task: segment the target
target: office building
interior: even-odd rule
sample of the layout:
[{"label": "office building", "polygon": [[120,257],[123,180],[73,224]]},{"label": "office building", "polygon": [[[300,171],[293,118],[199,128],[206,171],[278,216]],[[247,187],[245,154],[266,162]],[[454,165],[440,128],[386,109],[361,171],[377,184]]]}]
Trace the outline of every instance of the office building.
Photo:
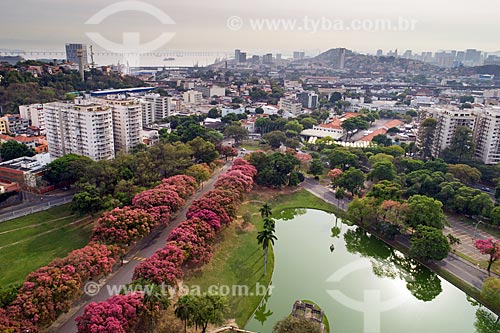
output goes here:
[{"label": "office building", "polygon": [[82,53],[82,63],[85,68],[88,64],[87,46],[84,44],[66,44],[66,56],[67,62],[69,62],[77,64],[79,63],[78,52],[80,49]]}]

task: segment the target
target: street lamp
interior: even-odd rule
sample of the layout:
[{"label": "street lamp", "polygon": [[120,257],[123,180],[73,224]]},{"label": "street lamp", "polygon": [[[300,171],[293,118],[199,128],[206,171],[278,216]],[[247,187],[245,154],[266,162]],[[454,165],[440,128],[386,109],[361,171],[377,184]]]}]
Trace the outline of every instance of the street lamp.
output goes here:
[{"label": "street lamp", "polygon": [[474,240],[476,235],[477,229],[479,224],[483,222],[484,221],[479,220],[475,226],[473,237]]}]

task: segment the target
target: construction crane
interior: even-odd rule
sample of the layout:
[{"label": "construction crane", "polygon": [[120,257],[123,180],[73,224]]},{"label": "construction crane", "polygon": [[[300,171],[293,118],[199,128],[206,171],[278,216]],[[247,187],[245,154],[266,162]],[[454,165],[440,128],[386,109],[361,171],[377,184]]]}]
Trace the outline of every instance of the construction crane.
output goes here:
[{"label": "construction crane", "polygon": [[90,45],[90,50],[91,64],[91,68],[95,68],[94,57],[93,47],[94,46]]}]

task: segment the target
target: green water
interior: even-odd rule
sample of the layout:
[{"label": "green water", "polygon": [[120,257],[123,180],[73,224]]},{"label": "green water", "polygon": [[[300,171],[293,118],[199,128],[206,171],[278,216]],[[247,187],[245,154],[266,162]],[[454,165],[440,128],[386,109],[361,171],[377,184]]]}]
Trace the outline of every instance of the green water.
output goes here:
[{"label": "green water", "polygon": [[[337,222],[340,232],[337,237],[332,237],[331,228],[336,225],[335,216],[321,211],[303,209],[286,211],[280,217],[276,224],[277,241],[274,247],[275,265],[272,294],[267,297],[247,324],[246,329],[264,333],[271,333],[274,325],[277,321],[290,314],[293,303],[297,300],[312,300],[323,309],[329,320],[331,333],[362,333],[366,332],[399,333],[473,333],[478,306],[469,302],[465,293],[416,262],[358,228]],[[478,333],[496,332],[487,327]],[[485,327],[492,323],[482,322]],[[333,243],[334,247],[333,253],[330,248]]]}]

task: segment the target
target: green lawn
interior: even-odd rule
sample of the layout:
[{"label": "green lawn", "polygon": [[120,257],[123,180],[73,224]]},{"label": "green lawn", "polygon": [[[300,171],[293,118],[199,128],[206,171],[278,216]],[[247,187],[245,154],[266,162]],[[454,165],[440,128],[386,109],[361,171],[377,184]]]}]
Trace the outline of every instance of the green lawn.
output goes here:
[{"label": "green lawn", "polygon": [[[27,274],[48,263],[55,258],[65,256],[72,250],[85,246],[88,242],[92,227],[89,218],[69,226],[69,224],[79,219],[77,216],[72,216],[68,205],[62,205],[48,210],[12,220],[0,223],[0,248],[0,273],[0,286],[5,286],[14,283],[22,283]],[[17,244],[9,245],[18,242]]]},{"label": "green lawn", "polygon": [[[241,223],[235,223],[221,234],[221,239],[215,247],[214,255],[210,263],[203,267],[201,271],[188,273],[184,281],[187,286],[199,285],[204,292],[210,285],[245,285],[250,287],[249,291],[254,293],[256,284],[268,285],[271,279],[274,265],[274,256],[271,250],[268,266],[268,274],[263,277],[263,251],[256,241],[257,231],[262,228],[262,220],[259,213],[259,209],[265,201],[272,206],[274,215],[279,215],[281,210],[292,208],[310,208],[333,212],[335,208],[306,191],[302,190],[294,193],[284,194],[278,194],[274,192],[253,192],[248,195],[247,202],[240,207],[238,215],[242,216],[248,212],[252,217],[251,225],[242,230]],[[227,318],[234,318],[239,326],[243,327],[258,306],[263,296],[236,296],[228,295],[229,309]]]},{"label": "green lawn", "polygon": [[[257,243],[257,230],[263,228],[260,216],[254,215],[252,219],[252,225],[244,230],[236,223],[221,233],[221,240],[216,244],[214,256],[208,265],[204,266],[201,271],[189,272],[183,283],[189,287],[199,286],[204,293],[211,286],[248,286],[248,296],[228,295],[228,318],[235,319],[239,326],[243,326],[261,301],[262,296],[251,296],[256,290],[257,283],[267,288],[271,280],[274,263],[274,255],[270,248],[267,276],[263,276],[263,250]],[[246,209],[245,205],[240,209]]]}]

